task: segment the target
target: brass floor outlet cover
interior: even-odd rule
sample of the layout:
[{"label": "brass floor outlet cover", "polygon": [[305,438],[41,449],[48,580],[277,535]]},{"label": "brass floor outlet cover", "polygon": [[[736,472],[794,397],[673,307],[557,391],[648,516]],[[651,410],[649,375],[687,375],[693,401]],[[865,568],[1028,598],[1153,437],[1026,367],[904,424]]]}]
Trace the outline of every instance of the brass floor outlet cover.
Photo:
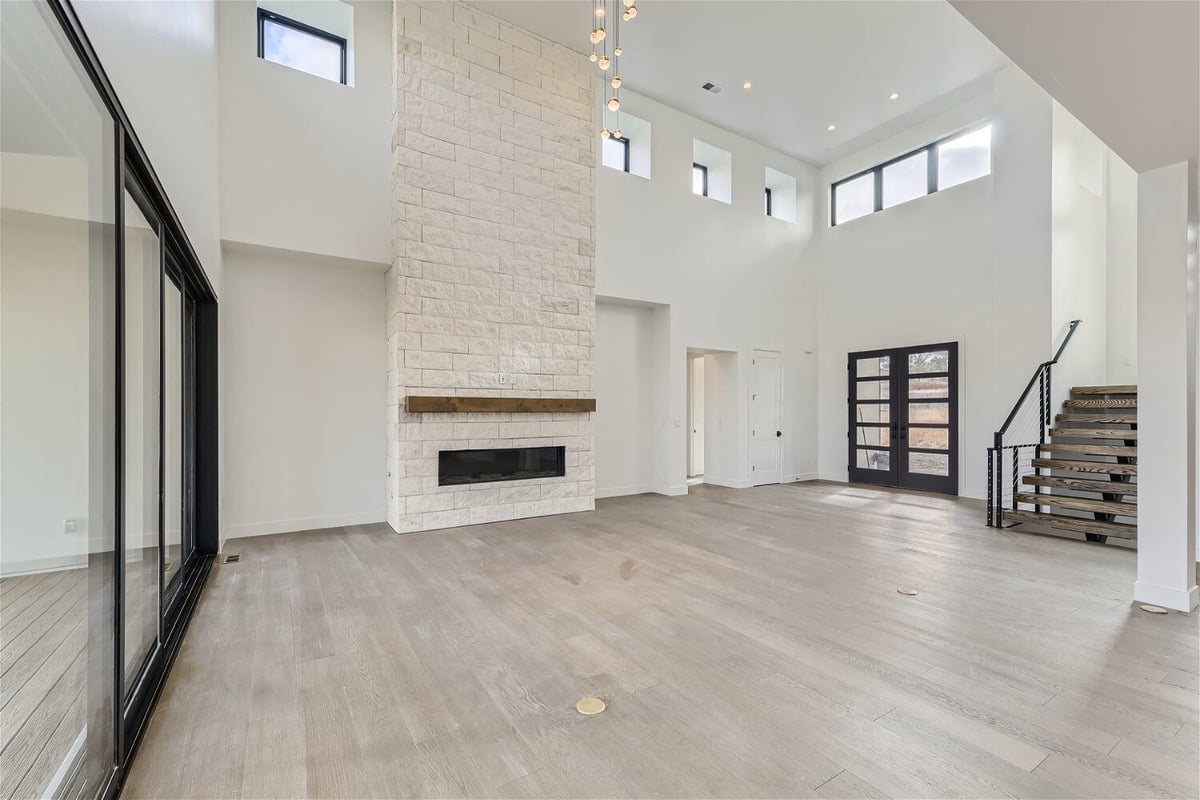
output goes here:
[{"label": "brass floor outlet cover", "polygon": [[919,593],[914,589],[905,587],[897,588],[897,592],[902,595],[911,596],[915,596]]},{"label": "brass floor outlet cover", "polygon": [[1165,614],[1169,613],[1168,610],[1157,606],[1147,604],[1143,604],[1138,607],[1144,611],[1155,614]]},{"label": "brass floor outlet cover", "polygon": [[594,715],[603,712],[606,708],[606,703],[601,699],[592,697],[582,699],[576,704],[576,708],[579,713],[585,715]]}]

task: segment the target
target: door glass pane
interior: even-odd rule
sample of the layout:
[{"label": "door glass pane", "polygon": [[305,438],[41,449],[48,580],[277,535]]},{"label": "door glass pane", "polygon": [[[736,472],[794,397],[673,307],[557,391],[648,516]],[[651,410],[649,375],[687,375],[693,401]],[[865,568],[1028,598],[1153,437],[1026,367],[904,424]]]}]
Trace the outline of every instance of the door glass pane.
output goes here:
[{"label": "door glass pane", "polygon": [[949,424],[949,403],[941,403],[909,403],[908,408],[908,422]]},{"label": "door glass pane", "polygon": [[924,195],[928,193],[928,151],[924,150],[907,158],[884,167],[882,171],[882,204],[885,209]]},{"label": "door glass pane", "polygon": [[941,476],[949,476],[949,454],[942,454],[911,452],[909,456],[908,472],[914,473]]},{"label": "door glass pane", "polygon": [[913,374],[936,372],[945,372],[949,370],[949,352],[945,350],[932,350],[912,353],[908,355],[908,373]]},{"label": "door glass pane", "polygon": [[116,496],[116,369],[115,124],[75,57],[47,3],[0,1],[0,412],[0,625],[3,632],[0,729],[0,797],[93,796],[113,765]]},{"label": "door glass pane", "polygon": [[885,426],[876,427],[872,426],[857,426],[857,432],[856,445],[865,446],[875,446],[890,447],[890,429]]},{"label": "door glass pane", "polygon": [[886,380],[880,380],[878,381],[859,381],[856,387],[857,399],[862,400],[885,400],[890,398],[890,381]]},{"label": "door glass pane", "polygon": [[874,212],[874,173],[868,173],[857,178],[837,185],[835,192],[835,223],[840,224]]},{"label": "door glass pane", "polygon": [[910,378],[908,386],[910,398],[944,398],[949,397],[949,377],[944,375],[939,377]]},{"label": "door glass pane", "polygon": [[881,422],[886,423],[890,422],[890,409],[888,403],[859,403],[856,407],[856,419],[858,423],[869,422]]},{"label": "door glass pane", "polygon": [[888,376],[890,373],[890,356],[883,356],[881,357],[861,358],[856,360],[856,377],[863,378],[882,376]]},{"label": "door glass pane", "polygon": [[163,429],[164,436],[163,449],[164,471],[163,500],[164,547],[163,562],[163,586],[168,587],[173,576],[177,574],[180,566],[183,524],[183,394],[182,387],[183,323],[182,294],[172,279],[164,281],[163,325],[164,329],[163,350],[163,394],[164,406]]},{"label": "door glass pane", "polygon": [[880,450],[860,448],[856,451],[856,468],[886,471],[890,470],[890,454],[888,450]]},{"label": "door glass pane", "polygon": [[921,448],[949,449],[949,428],[922,428],[910,427],[908,431],[908,443],[910,447]]},{"label": "door glass pane", "polygon": [[938,189],[942,190],[989,174],[991,163],[991,126],[989,125],[938,145]]},{"label": "door glass pane", "polygon": [[125,675],[127,689],[131,687],[142,664],[157,642],[159,613],[159,416],[159,371],[161,275],[159,237],[128,192],[125,198],[124,378],[124,463]]}]

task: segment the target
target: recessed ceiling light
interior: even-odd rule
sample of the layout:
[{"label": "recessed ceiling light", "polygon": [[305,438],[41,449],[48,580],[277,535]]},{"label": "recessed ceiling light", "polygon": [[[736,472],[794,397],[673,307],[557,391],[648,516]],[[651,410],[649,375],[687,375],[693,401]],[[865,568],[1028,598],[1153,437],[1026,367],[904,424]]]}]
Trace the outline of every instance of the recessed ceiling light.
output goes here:
[{"label": "recessed ceiling light", "polygon": [[896,100],[899,98],[899,94],[896,92],[892,92],[889,97],[890,100]]},{"label": "recessed ceiling light", "polygon": [[752,88],[752,84],[750,81],[746,81],[743,85],[743,89],[748,90]]},{"label": "recessed ceiling light", "polygon": [[827,127],[827,131],[832,132],[836,130],[836,125],[834,124],[829,124]]}]

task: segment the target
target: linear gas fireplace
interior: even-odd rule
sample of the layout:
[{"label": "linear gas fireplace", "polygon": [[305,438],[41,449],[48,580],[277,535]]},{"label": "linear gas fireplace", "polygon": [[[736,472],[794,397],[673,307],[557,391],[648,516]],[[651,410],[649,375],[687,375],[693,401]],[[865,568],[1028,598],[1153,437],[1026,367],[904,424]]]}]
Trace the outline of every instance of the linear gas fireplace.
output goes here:
[{"label": "linear gas fireplace", "polygon": [[439,451],[439,486],[556,477],[565,475],[565,447],[561,446]]}]

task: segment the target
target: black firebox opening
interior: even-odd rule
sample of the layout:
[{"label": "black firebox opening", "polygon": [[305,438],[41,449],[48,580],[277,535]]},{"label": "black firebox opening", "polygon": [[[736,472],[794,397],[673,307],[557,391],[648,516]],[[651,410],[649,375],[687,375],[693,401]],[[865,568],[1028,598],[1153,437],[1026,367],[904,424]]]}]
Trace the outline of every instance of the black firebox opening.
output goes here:
[{"label": "black firebox opening", "polygon": [[565,476],[565,446],[439,451],[439,486]]}]

